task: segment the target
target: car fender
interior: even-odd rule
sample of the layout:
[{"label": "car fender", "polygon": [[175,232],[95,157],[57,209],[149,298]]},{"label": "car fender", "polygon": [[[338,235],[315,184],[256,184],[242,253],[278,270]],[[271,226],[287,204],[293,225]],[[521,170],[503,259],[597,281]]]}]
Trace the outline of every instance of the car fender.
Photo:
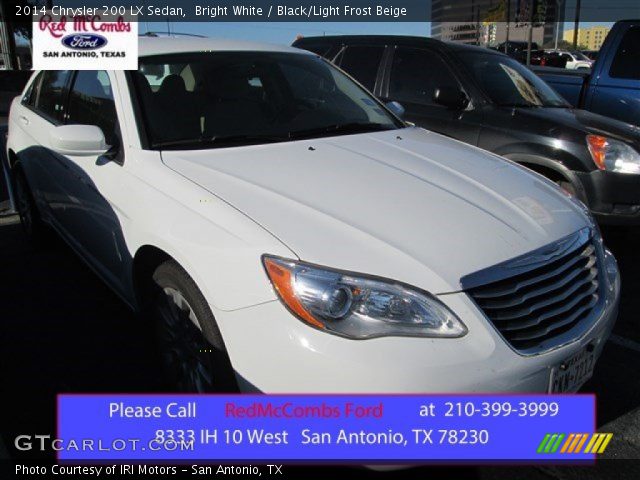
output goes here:
[{"label": "car fender", "polygon": [[[264,271],[260,256],[266,253],[297,259],[294,253],[268,231],[238,210],[187,179],[170,170],[159,161],[157,152],[137,151],[135,160],[129,161],[129,175],[123,175],[118,190],[136,192],[134,196],[112,195],[119,203],[112,206],[118,217],[126,249],[123,290],[136,306],[133,276],[134,259],[142,247],[149,246],[157,248],[180,264],[194,280],[213,309],[231,311],[274,300],[276,296]],[[144,177],[139,175],[144,170]]]}]

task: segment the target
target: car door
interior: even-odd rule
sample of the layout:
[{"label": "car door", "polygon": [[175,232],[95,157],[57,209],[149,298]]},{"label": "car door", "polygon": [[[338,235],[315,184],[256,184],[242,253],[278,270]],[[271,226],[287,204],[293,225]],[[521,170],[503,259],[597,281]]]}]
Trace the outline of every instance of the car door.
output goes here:
[{"label": "car door", "polygon": [[454,73],[440,53],[424,48],[399,46],[394,49],[387,81],[382,90],[381,97],[385,102],[396,101],[402,104],[405,109],[405,119],[423,128],[441,133],[471,144],[476,144],[482,123],[482,114],[471,105],[467,109],[461,110],[452,109],[436,103],[433,98],[435,90],[439,87],[453,87],[462,88]]},{"label": "car door", "polygon": [[66,155],[75,183],[74,191],[78,201],[68,218],[69,228],[86,258],[110,284],[118,288],[122,279],[124,262],[130,260],[125,257],[127,251],[118,214],[110,200],[121,187],[122,169],[119,129],[111,78],[107,71],[88,70],[75,72],[69,92],[65,116],[65,124],[78,124],[99,126],[105,136],[106,143],[112,147],[106,155],[86,156]]},{"label": "car door", "polygon": [[50,148],[50,131],[62,122],[65,99],[71,75],[71,71],[41,71],[34,80],[22,99],[17,111],[12,117],[15,122],[14,126],[20,129],[20,147],[16,153],[36,201],[43,217],[64,233],[65,219],[72,197],[73,182],[65,158]]},{"label": "car door", "polygon": [[336,59],[336,63],[371,92],[375,94],[380,65],[382,61],[386,46],[382,45],[347,45],[341,52]]}]

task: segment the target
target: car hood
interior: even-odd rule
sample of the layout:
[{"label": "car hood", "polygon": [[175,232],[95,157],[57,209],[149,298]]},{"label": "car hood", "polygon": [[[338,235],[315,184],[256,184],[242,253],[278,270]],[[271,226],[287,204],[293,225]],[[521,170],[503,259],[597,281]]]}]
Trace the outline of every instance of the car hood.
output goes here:
[{"label": "car hood", "polygon": [[412,284],[435,293],[459,291],[461,277],[536,249],[568,235],[589,224],[588,218],[577,204],[569,200],[547,180],[493,154],[418,128],[408,129],[254,146],[196,151],[164,151],[161,156],[166,165],[241,211],[281,240],[302,260],[335,268],[382,276]]},{"label": "car hood", "polygon": [[557,131],[559,126],[569,127],[583,134],[589,133],[612,136],[636,145],[640,145],[640,128],[634,125],[581,109],[544,107],[542,108],[518,108],[518,121],[522,123],[528,120],[539,122],[543,122],[549,125],[549,129],[553,131]]}]

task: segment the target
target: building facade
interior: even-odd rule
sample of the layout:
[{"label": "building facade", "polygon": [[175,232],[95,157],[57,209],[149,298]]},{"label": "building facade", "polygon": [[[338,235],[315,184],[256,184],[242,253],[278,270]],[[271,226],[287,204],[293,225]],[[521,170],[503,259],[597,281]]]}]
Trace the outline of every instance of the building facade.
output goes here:
[{"label": "building facade", "polygon": [[[585,47],[589,50],[599,50],[611,28],[603,26],[594,26],[592,27],[578,29],[578,45],[581,45]],[[575,29],[564,31],[564,41],[573,42],[573,40]]]},{"label": "building facade", "polygon": [[562,28],[564,20],[564,8],[557,9],[557,3],[553,0],[484,0],[432,0],[431,25],[431,37],[438,39],[476,45],[493,45],[507,41],[526,41],[528,37],[528,25],[533,15],[535,23],[533,30],[532,41],[540,45],[553,43],[556,38],[562,39]]}]

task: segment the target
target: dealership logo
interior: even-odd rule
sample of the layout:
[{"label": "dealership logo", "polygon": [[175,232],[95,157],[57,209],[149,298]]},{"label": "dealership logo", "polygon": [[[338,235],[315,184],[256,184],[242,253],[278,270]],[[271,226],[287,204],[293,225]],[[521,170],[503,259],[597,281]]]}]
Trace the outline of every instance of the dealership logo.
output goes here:
[{"label": "dealership logo", "polygon": [[94,34],[71,34],[63,37],[61,41],[63,45],[69,48],[77,50],[95,50],[104,47],[108,42],[106,38],[100,35]]},{"label": "dealership logo", "polygon": [[138,23],[122,15],[116,17],[96,15],[60,16],[45,13],[33,18],[33,67],[37,70],[138,70]]},{"label": "dealership logo", "polygon": [[569,454],[587,453],[588,454],[602,454],[605,450],[613,437],[613,433],[596,433],[592,434],[582,433],[571,433],[567,435],[563,433],[547,433],[538,447],[537,453],[544,454],[552,454],[556,453]]}]

